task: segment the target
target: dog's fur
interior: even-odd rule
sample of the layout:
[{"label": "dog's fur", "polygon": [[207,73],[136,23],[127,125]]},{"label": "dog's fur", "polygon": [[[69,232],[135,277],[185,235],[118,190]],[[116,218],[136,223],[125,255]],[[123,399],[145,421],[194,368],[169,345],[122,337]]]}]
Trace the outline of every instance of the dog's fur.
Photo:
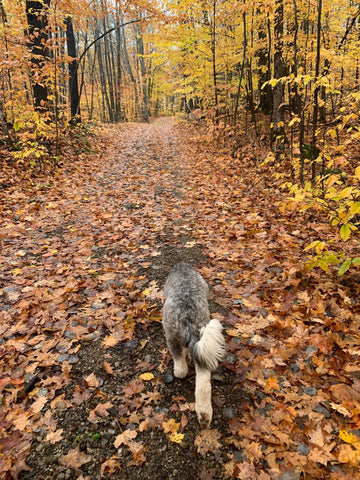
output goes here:
[{"label": "dog's fur", "polygon": [[188,374],[187,354],[194,361],[196,374],[195,401],[195,408],[200,424],[203,428],[209,428],[212,418],[211,393],[211,371],[215,370],[225,354],[225,343],[220,322],[215,319],[210,320],[208,301],[209,288],[206,282],[200,274],[189,265],[185,263],[178,263],[171,271],[165,283],[164,292],[163,325],[165,332],[167,344],[174,361],[174,375],[178,378],[183,378]]}]

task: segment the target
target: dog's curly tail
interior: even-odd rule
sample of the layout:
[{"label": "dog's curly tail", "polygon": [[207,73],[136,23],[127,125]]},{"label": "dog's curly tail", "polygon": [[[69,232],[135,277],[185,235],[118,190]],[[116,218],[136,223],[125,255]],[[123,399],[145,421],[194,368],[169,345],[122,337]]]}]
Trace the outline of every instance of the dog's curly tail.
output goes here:
[{"label": "dog's curly tail", "polygon": [[226,349],[225,346],[225,340],[222,333],[222,324],[216,319],[212,319],[206,326],[201,329],[200,334],[200,340],[189,345],[190,352],[195,361],[201,366],[211,371],[216,370],[218,364],[224,357]]}]

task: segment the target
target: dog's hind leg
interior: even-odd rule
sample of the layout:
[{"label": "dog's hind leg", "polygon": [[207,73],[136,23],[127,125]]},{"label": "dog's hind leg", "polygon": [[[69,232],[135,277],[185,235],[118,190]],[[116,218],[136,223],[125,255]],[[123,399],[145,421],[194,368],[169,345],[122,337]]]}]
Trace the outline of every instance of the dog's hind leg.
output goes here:
[{"label": "dog's hind leg", "polygon": [[201,428],[209,428],[212,418],[211,391],[211,372],[207,369],[201,366],[195,362],[196,375],[195,382],[195,409]]},{"label": "dog's hind leg", "polygon": [[187,356],[187,349],[183,347],[182,343],[177,338],[166,336],[168,348],[173,358],[174,362],[174,373],[175,377],[179,378],[183,378],[187,375],[188,371]]}]

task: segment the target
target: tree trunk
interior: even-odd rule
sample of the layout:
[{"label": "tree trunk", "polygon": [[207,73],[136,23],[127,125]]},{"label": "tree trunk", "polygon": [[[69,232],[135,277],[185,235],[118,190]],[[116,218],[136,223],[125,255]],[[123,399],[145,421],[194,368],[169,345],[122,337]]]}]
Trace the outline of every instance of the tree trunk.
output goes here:
[{"label": "tree trunk", "polygon": [[142,94],[142,106],[140,114],[141,121],[148,122],[149,120],[149,116],[147,88],[147,74],[144,56],[145,50],[144,52],[144,47],[143,36],[141,31],[141,27],[135,26],[136,39],[137,51],[139,56],[140,74],[140,82]]},{"label": "tree trunk", "polygon": [[[31,59],[32,86],[33,90],[34,105],[35,109],[41,113],[45,113],[49,109],[48,100],[48,91],[43,78],[41,78],[41,70],[46,61],[46,42],[48,38],[48,34],[46,29],[47,25],[47,10],[50,5],[50,0],[43,0],[42,2],[26,0],[26,11],[28,27],[28,46],[33,57]],[[35,77],[39,79],[39,71],[40,73],[40,80],[33,80]]]},{"label": "tree trunk", "polygon": [[216,58],[216,0],[213,0],[213,15],[212,22],[210,22],[211,34],[211,41],[212,63],[213,79],[214,93],[214,97],[215,107],[217,107],[218,103],[218,96],[217,81]]},{"label": "tree trunk", "polygon": [[[279,79],[287,75],[287,69],[283,57],[283,33],[284,27],[283,0],[276,0],[276,6],[274,24],[274,78]],[[284,125],[284,110],[282,106],[284,102],[284,84],[278,81],[273,90],[273,121],[272,142],[276,141],[276,143],[283,143],[285,134]]]},{"label": "tree trunk", "polygon": [[81,122],[80,113],[80,101],[78,83],[78,66],[76,58],[77,57],[75,36],[71,17],[69,16],[65,19],[66,27],[66,31],[67,45],[68,55],[73,59],[71,63],[70,62],[68,67],[69,71],[69,91],[70,101],[71,121],[75,123]]},{"label": "tree trunk", "polygon": [[[316,158],[317,158],[316,133],[318,122],[319,103],[318,99],[319,91],[319,86],[316,86],[314,90],[314,103],[312,125],[312,157],[312,180],[314,180],[316,175]],[[317,32],[316,58],[315,71],[315,83],[318,80],[320,71],[320,59],[321,37],[321,24],[322,4],[322,0],[318,0]]]},{"label": "tree trunk", "polygon": [[[102,53],[101,45],[100,43],[96,45],[96,51],[98,59],[99,71],[101,89],[102,93],[103,105],[106,104],[108,116],[109,121],[112,121],[112,113],[107,89],[106,76],[104,68]],[[104,117],[102,118],[105,118],[105,110],[103,113]]]},{"label": "tree trunk", "polygon": [[258,35],[260,41],[264,40],[268,37],[268,46],[260,48],[258,55],[258,66],[259,64],[258,75],[260,104],[259,105],[262,112],[266,115],[270,115],[273,110],[273,98],[271,86],[268,84],[262,88],[263,84],[271,79],[271,63],[270,59],[271,45],[270,22],[268,17],[266,26],[268,35],[265,30],[265,26],[259,30]]},{"label": "tree trunk", "polygon": [[116,93],[116,110],[117,114],[116,116],[117,121],[122,121],[121,98],[121,82],[122,78],[121,65],[121,46],[120,23],[118,18],[116,18],[116,22],[115,24],[116,28],[115,32],[116,42],[116,87],[115,95]]}]

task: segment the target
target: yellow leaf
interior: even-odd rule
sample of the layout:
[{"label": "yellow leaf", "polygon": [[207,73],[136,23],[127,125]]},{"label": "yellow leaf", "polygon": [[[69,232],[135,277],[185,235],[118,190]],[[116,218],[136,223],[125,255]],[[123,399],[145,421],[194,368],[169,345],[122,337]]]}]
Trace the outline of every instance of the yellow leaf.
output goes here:
[{"label": "yellow leaf", "polygon": [[346,187],[339,193],[338,197],[339,201],[341,199],[347,198],[350,198],[353,192],[353,187]]},{"label": "yellow leaf", "polygon": [[340,235],[343,241],[347,241],[349,238],[351,234],[351,230],[348,224],[343,224],[340,230]]},{"label": "yellow leaf", "polygon": [[170,440],[175,443],[181,443],[184,437],[184,434],[180,433],[174,433],[169,436],[169,438]]},{"label": "yellow leaf", "polygon": [[354,215],[360,212],[360,202],[355,202],[350,205],[350,209],[349,210],[350,214]]},{"label": "yellow leaf", "polygon": [[153,373],[147,372],[142,374],[141,373],[140,378],[145,381],[149,381],[153,379],[154,377]]},{"label": "yellow leaf", "polygon": [[17,276],[22,274],[22,269],[20,268],[14,268],[16,269],[12,270],[13,275]]},{"label": "yellow leaf", "polygon": [[358,445],[360,443],[360,439],[357,436],[350,432],[348,432],[345,430],[340,430],[339,433],[339,437],[345,442],[353,445],[356,444]]},{"label": "yellow leaf", "polygon": [[243,304],[247,307],[252,307],[254,306],[253,303],[252,303],[245,298],[242,298],[242,300]]},{"label": "yellow leaf", "polygon": [[165,433],[176,434],[180,426],[180,423],[174,422],[176,421],[172,418],[166,422],[163,422],[162,425],[163,428]]},{"label": "yellow leaf", "polygon": [[290,127],[294,125],[295,123],[300,122],[300,118],[299,117],[295,117],[292,119],[291,120],[288,125]]},{"label": "yellow leaf", "polygon": [[270,378],[266,380],[266,388],[270,391],[276,390],[280,390],[278,382],[278,379],[274,377],[270,377]]}]

